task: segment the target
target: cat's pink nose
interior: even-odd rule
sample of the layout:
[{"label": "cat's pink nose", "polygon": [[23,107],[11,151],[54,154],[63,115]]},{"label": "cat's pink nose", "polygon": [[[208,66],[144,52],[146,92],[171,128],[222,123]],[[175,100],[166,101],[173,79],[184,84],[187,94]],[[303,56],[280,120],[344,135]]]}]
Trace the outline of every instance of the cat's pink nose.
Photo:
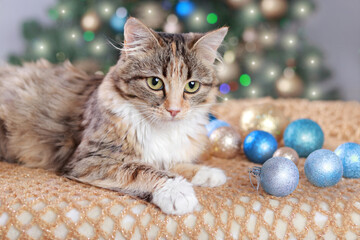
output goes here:
[{"label": "cat's pink nose", "polygon": [[178,109],[166,109],[170,114],[173,118],[174,117],[182,110]]}]

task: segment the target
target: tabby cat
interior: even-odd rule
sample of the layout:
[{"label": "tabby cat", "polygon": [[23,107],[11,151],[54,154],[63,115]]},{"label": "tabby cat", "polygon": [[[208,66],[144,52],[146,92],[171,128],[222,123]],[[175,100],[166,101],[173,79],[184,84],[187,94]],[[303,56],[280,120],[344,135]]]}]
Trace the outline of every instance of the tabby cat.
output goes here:
[{"label": "tabby cat", "polygon": [[112,67],[106,76],[90,76],[77,69],[68,62],[61,65],[53,65],[44,60],[33,63],[26,63],[21,67],[6,65],[0,69],[0,156],[3,161],[20,163],[30,167],[49,169],[75,180],[96,186],[132,195],[153,203],[167,214],[184,214],[192,211],[199,204],[192,186],[216,187],[225,183],[227,178],[222,170],[199,165],[194,163],[205,148],[207,115],[216,98],[218,82],[214,71],[214,62],[218,55],[217,50],[228,31],[226,27],[204,34],[197,33],[173,34],[155,32],[135,18],[128,18],[124,28],[124,43],[121,56],[116,65]]}]

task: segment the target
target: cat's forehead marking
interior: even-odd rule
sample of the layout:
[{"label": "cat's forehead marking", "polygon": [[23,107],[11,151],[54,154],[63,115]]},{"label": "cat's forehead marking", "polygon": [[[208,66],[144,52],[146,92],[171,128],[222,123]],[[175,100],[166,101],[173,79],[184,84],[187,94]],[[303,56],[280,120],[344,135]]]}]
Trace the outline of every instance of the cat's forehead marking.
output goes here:
[{"label": "cat's forehead marking", "polygon": [[176,43],[174,40],[171,45],[173,54],[175,57],[176,53]]}]

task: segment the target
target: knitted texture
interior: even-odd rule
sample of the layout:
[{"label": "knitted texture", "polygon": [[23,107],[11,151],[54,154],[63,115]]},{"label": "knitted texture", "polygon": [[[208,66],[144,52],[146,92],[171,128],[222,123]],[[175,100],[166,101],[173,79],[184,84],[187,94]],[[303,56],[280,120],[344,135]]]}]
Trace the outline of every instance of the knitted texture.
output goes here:
[{"label": "knitted texture", "polygon": [[[258,193],[251,187],[247,168],[255,166],[243,154],[232,160],[206,158],[204,164],[223,168],[229,178],[225,186],[214,188],[195,188],[201,206],[194,213],[181,216],[166,215],[153,205],[137,199],[114,192],[75,182],[41,169],[31,169],[13,164],[0,163],[0,238],[19,239],[173,239],[305,239],[358,239],[360,235],[360,179],[343,179],[335,186],[328,188],[319,188],[312,185],[307,181],[303,169],[305,159],[300,159],[299,167],[300,173],[300,181],[296,190],[288,196],[282,198],[270,196],[260,189]],[[228,122],[237,128],[242,109],[253,104],[270,103],[279,106],[290,120],[302,118],[311,118],[319,123],[325,134],[325,148],[333,150],[340,144],[347,141],[360,143],[360,102],[328,102],[300,100],[275,100],[267,99],[229,101],[214,108],[214,112],[217,117]]]}]

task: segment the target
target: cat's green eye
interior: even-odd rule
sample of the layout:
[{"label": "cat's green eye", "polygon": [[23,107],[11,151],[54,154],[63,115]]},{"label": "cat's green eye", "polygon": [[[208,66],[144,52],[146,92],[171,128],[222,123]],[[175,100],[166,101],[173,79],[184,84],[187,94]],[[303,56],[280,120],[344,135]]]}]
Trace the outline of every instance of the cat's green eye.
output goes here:
[{"label": "cat's green eye", "polygon": [[192,81],[188,82],[185,86],[185,92],[188,93],[194,93],[198,91],[200,87],[200,83],[197,81]]},{"label": "cat's green eye", "polygon": [[161,90],[162,90],[164,85],[162,80],[160,78],[154,77],[150,77],[148,78],[147,79],[147,84],[151,89],[156,91]]}]

